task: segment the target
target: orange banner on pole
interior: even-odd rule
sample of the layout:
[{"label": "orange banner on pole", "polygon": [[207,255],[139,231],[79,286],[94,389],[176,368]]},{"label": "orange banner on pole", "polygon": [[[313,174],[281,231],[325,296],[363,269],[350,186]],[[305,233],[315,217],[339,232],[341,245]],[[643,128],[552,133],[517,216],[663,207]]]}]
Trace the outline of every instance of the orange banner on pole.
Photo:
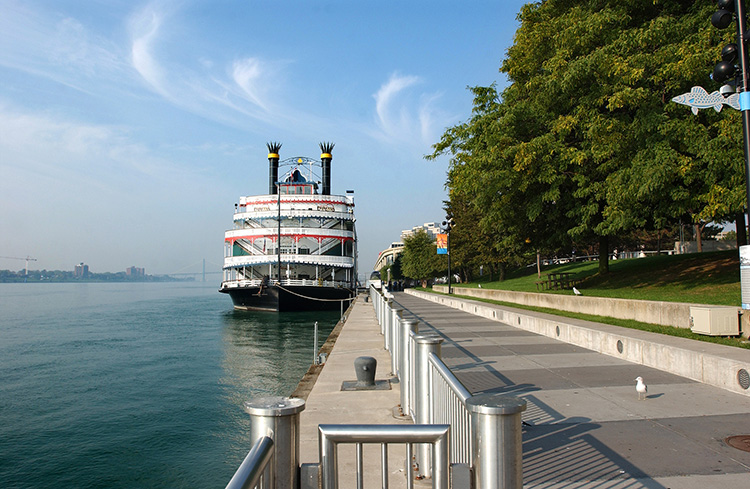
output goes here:
[{"label": "orange banner on pole", "polygon": [[448,254],[447,234],[437,234],[437,243],[436,241],[437,249],[437,254]]}]

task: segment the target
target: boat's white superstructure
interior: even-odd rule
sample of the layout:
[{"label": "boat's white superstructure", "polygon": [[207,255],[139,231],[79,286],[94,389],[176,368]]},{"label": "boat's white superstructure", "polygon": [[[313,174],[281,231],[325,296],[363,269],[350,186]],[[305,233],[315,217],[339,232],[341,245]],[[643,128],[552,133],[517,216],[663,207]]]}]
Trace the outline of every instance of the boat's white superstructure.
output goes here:
[{"label": "boat's white superstructure", "polygon": [[[282,310],[338,307],[340,301],[353,295],[356,279],[356,238],[353,195],[330,195],[330,169],[332,145],[321,145],[321,161],[300,157],[292,158],[279,162],[278,151],[281,145],[269,144],[269,194],[241,197],[235,208],[233,229],[225,232],[224,276],[220,291],[230,293],[237,308]],[[318,185],[314,169],[320,167],[322,171],[322,179]],[[278,170],[289,167],[279,179]]]}]

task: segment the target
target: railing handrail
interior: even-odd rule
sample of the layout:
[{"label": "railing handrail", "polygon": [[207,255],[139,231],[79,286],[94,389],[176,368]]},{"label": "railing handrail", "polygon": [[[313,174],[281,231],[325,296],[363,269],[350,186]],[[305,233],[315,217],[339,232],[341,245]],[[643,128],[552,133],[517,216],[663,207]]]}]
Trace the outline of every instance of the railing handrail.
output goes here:
[{"label": "railing handrail", "polygon": [[428,353],[428,359],[433,368],[439,373],[441,378],[445,381],[448,386],[456,395],[465,407],[466,402],[472,395],[470,391],[468,390],[445,364],[440,357],[433,353]]},{"label": "railing handrail", "polygon": [[272,466],[271,462],[273,458],[273,440],[269,437],[260,437],[254,444],[228,484],[225,489],[249,489],[257,487],[265,489],[270,487],[269,481],[263,477]]},{"label": "railing handrail", "polygon": [[[287,264],[295,264],[322,265],[337,266],[341,268],[350,268],[354,266],[354,258],[350,256],[317,255],[311,254],[290,254],[282,253],[282,265]],[[244,255],[225,257],[223,269],[229,269],[233,267],[256,265],[274,264],[278,264],[278,255]]]},{"label": "railing handrail", "polygon": [[[282,286],[307,286],[334,287],[347,288],[352,284],[348,281],[338,281],[324,280],[320,281],[312,278],[310,279],[282,279],[280,282],[276,280],[271,280],[267,285],[274,285],[278,284]],[[240,279],[238,280],[226,280],[222,282],[222,287],[232,288],[235,287],[258,286],[262,284],[263,279]]]},{"label": "railing handrail", "polygon": [[471,416],[466,403],[472,396],[471,392],[467,389],[445,364],[439,356],[434,353],[428,353],[428,362],[432,371],[430,377],[430,423],[445,423],[451,426],[453,435],[451,439],[451,463],[461,463],[468,464],[472,461],[471,425]]},{"label": "railing handrail", "polygon": [[[449,489],[450,439],[450,426],[446,424],[440,425],[344,425],[322,424],[319,427],[319,454],[321,473],[321,489],[338,489],[338,466],[337,445],[343,443],[357,444],[357,488],[361,489],[363,485],[362,452],[361,445],[365,443],[381,443],[382,471],[382,484],[384,489],[388,488],[388,479],[387,444],[406,443],[406,458],[411,461],[412,453],[412,444],[432,443],[433,489]],[[407,477],[407,488],[413,489],[413,478],[411,472]]]}]

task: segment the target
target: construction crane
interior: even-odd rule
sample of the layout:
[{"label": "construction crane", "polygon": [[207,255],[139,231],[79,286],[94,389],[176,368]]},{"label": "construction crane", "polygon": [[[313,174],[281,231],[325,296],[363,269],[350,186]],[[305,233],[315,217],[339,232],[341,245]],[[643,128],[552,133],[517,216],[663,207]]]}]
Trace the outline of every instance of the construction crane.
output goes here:
[{"label": "construction crane", "polygon": [[28,275],[28,265],[29,261],[36,261],[38,260],[27,255],[25,258],[15,257],[4,256],[0,256],[0,258],[4,259],[25,260],[25,270],[24,276],[27,277]]}]

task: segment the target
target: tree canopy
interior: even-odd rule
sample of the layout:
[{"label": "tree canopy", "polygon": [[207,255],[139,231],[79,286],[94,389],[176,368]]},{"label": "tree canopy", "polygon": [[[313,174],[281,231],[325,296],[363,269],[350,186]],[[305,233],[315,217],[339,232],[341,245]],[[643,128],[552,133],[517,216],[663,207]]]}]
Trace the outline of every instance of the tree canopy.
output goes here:
[{"label": "tree canopy", "polygon": [[419,229],[417,232],[409,236],[404,239],[404,250],[402,254],[401,265],[401,271],[405,277],[420,281],[424,284],[445,269],[444,261],[441,256],[437,255],[437,251],[436,244],[424,229]]},{"label": "tree canopy", "polygon": [[622,0],[548,0],[525,5],[519,14],[520,26],[500,68],[510,83],[500,94],[495,85],[470,88],[474,96],[472,115],[467,121],[446,130],[429,158],[448,153],[451,157],[447,183],[451,198],[446,208],[455,211],[456,230],[465,228],[490,243],[499,264],[536,252],[546,254],[594,244],[600,255],[600,272],[606,272],[611,238],[637,230],[659,230],[680,222],[701,226],[710,221],[727,221],[744,208],[743,150],[739,112],[704,110],[697,115],[669,100],[698,84],[710,92],[719,88],[709,77],[723,45],[733,40],[731,32],[714,29],[708,20],[716,7],[709,2]]}]

